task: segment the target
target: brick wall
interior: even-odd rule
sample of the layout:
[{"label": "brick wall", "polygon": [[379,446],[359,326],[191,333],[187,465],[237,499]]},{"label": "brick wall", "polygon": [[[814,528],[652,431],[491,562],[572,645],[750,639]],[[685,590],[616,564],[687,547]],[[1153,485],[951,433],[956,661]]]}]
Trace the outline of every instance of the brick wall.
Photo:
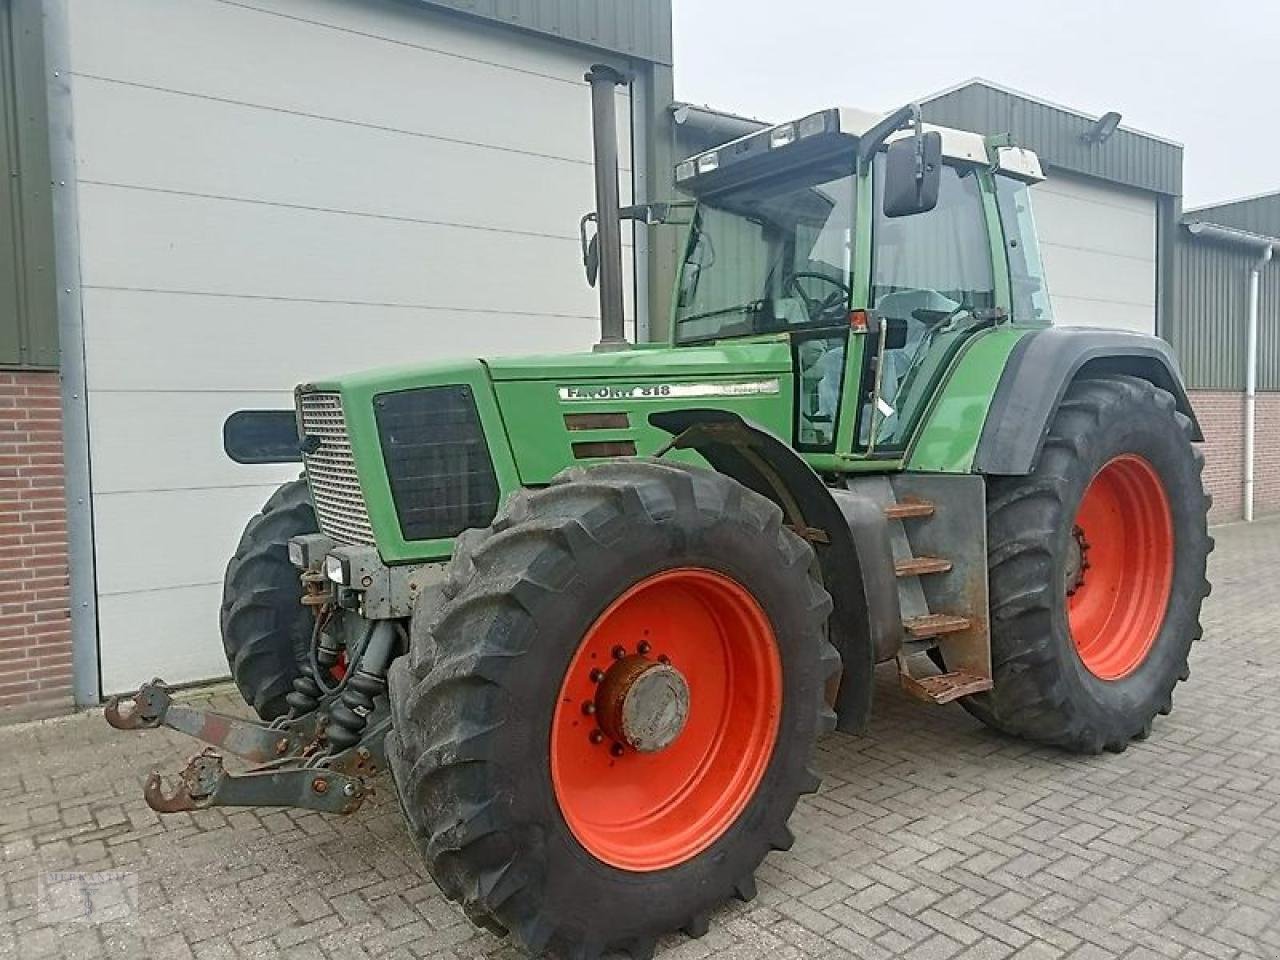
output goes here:
[{"label": "brick wall", "polygon": [[59,377],[56,372],[0,372],[0,719],[66,709],[71,707],[71,651],[67,553]]},{"label": "brick wall", "polygon": [[[1243,432],[1244,394],[1238,392],[1192,391],[1190,397],[1205,436],[1204,450],[1206,458],[1205,481],[1215,499],[1210,518],[1213,523],[1240,519],[1243,514]],[[1268,392],[1257,394],[1255,409],[1255,517],[1280,511],[1280,393]]]}]

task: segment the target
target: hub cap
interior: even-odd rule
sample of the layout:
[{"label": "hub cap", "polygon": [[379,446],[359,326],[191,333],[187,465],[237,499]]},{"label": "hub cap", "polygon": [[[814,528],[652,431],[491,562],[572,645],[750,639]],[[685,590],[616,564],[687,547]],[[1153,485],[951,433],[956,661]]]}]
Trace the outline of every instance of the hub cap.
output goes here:
[{"label": "hub cap", "polygon": [[569,664],[552,720],[549,765],[557,803],[573,835],[591,855],[622,870],[657,871],[685,862],[712,845],[734,823],[757,790],[772,757],[782,706],[782,669],[773,630],[762,608],[745,588],[724,574],[701,568],[678,568],[655,575],[632,586],[605,610],[588,631]]},{"label": "hub cap", "polygon": [[1080,504],[1068,550],[1064,587],[1069,627],[1078,655],[1087,669],[1102,680],[1119,680],[1134,672],[1148,656],[1163,623],[1173,580],[1174,544],[1171,511],[1165,489],[1153,466],[1144,458],[1127,453],[1108,462],[1094,476]]},{"label": "hub cap", "polygon": [[684,677],[668,663],[656,662],[637,655],[619,661],[607,671],[598,688],[594,703],[600,729],[616,742],[643,752],[656,752],[670,746],[685,728],[689,710],[689,689]]}]

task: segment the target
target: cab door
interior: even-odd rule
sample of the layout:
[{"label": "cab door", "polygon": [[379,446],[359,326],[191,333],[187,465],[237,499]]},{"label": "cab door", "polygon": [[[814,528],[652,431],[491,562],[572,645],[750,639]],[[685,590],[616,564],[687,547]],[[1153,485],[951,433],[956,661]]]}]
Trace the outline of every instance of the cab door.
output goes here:
[{"label": "cab door", "polygon": [[903,458],[914,432],[949,365],[966,342],[1008,314],[1008,285],[992,179],[987,169],[971,164],[948,164],[943,167],[937,205],[929,212],[895,218],[885,217],[883,210],[883,153],[873,163],[870,243],[871,253],[864,303],[871,309],[871,322],[853,329],[863,348],[849,353],[860,354],[860,368],[845,375],[857,392],[845,392],[854,414],[839,453],[855,459],[894,460]]}]

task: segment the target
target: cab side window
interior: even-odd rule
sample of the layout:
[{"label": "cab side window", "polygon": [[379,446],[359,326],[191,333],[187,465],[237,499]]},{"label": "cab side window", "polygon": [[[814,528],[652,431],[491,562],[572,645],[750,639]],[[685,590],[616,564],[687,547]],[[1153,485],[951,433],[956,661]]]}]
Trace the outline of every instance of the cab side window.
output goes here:
[{"label": "cab side window", "polygon": [[883,214],[883,155],[876,161],[871,303],[888,329],[883,354],[875,358],[876,404],[863,404],[858,428],[859,446],[886,451],[903,450],[942,370],[976,321],[975,313],[996,306],[991,249],[979,177],[972,167],[943,166],[937,206],[927,213],[890,219]]},{"label": "cab side window", "polygon": [[995,179],[997,203],[1005,240],[1010,276],[1013,318],[1015,322],[1048,325],[1052,323],[1052,307],[1033,216],[1030,192],[1027,184],[1004,175],[997,175]]},{"label": "cab side window", "polygon": [[892,219],[883,216],[883,176],[878,169],[876,179],[872,297],[874,307],[881,312],[910,319],[912,310],[953,310],[962,306],[970,310],[993,307],[995,303],[992,263],[979,182],[974,170],[946,166],[943,170],[937,207],[927,213]]}]

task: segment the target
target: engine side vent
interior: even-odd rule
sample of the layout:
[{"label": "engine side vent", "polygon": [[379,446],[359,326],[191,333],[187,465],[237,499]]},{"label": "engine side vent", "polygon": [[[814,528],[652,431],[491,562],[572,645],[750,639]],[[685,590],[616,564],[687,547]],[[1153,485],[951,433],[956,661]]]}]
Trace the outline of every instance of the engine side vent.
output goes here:
[{"label": "engine side vent", "polygon": [[304,463],[319,526],[326,535],[342,544],[371,544],[375,542],[363,494],[357,476],[340,395],[332,392],[301,393],[297,399],[301,430],[304,437]]},{"label": "engine side vent", "polygon": [[375,398],[375,412],[382,452],[401,531],[406,541],[454,537],[466,529],[489,525],[496,512],[500,490],[474,399],[467,386],[441,386],[381,394]]}]

